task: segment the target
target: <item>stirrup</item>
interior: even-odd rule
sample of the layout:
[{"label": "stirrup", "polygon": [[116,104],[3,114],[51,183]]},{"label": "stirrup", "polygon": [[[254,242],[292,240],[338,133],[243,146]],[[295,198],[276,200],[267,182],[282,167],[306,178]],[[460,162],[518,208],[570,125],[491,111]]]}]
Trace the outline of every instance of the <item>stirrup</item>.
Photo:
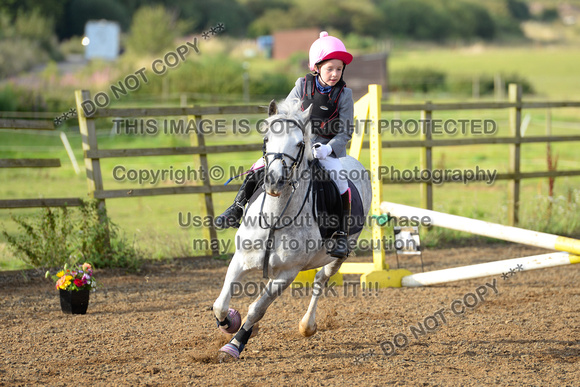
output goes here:
[{"label": "stirrup", "polygon": [[333,245],[331,250],[326,252],[330,255],[335,258],[339,258],[339,259],[348,257],[349,253],[348,244],[348,236],[346,232],[342,231],[337,231],[331,236],[335,241],[334,245]]}]

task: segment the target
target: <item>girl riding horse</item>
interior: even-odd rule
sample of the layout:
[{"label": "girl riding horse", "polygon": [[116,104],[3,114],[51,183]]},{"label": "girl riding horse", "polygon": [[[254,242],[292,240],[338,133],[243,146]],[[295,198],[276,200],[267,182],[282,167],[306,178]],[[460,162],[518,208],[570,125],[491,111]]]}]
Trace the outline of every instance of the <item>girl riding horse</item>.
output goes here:
[{"label": "girl riding horse", "polygon": [[[296,81],[295,86],[286,99],[299,99],[303,111],[312,106],[310,117],[313,131],[312,152],[336,184],[341,196],[343,212],[338,231],[335,235],[335,242],[329,254],[333,257],[344,258],[348,256],[348,219],[350,215],[351,197],[346,174],[338,158],[346,157],[346,144],[351,140],[353,129],[353,112],[354,106],[351,89],[347,88],[343,79],[344,69],[354,58],[346,49],[342,41],[335,37],[330,36],[324,30],[318,39],[311,45],[309,53],[309,67],[312,72]],[[264,163],[262,158],[253,165],[234,200],[233,204],[214,220],[217,228],[238,227],[244,212],[244,207],[262,180]]]}]

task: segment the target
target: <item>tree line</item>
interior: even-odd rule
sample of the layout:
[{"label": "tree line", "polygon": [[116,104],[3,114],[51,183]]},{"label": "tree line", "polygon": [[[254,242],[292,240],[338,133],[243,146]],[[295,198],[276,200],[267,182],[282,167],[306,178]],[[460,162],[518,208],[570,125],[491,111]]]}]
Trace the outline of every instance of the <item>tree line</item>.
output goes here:
[{"label": "tree line", "polygon": [[53,24],[55,36],[60,40],[83,35],[87,20],[104,19],[117,21],[125,33],[130,29],[133,16],[138,9],[144,6],[160,5],[169,10],[174,20],[185,22],[185,33],[195,33],[221,22],[227,25],[227,33],[236,37],[254,37],[270,34],[277,30],[305,27],[318,27],[337,31],[342,34],[354,34],[379,38],[391,37],[425,41],[442,42],[451,39],[475,39],[492,40],[506,35],[521,35],[519,22],[531,17],[527,3],[522,0],[496,0],[483,2],[475,0],[358,0],[354,2],[346,0],[219,0],[44,0],[40,2],[33,0],[0,0],[0,11],[14,20],[19,13],[37,10]]}]

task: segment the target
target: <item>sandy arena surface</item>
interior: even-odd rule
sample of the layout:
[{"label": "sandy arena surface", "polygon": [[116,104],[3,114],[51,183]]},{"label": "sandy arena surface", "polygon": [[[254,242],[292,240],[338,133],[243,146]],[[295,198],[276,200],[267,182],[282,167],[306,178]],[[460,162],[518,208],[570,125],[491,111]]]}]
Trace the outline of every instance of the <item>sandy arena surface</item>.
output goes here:
[{"label": "sandy arena surface", "polygon": [[[211,307],[220,290],[227,266],[223,261],[207,259],[184,259],[162,264],[147,265],[137,274],[126,274],[118,270],[97,270],[96,277],[104,286],[92,295],[87,315],[66,315],[61,312],[57,292],[50,281],[35,272],[0,272],[0,386],[45,385],[249,385],[357,385],[486,386],[490,385],[531,386],[580,386],[580,264],[540,270],[519,272],[506,280],[499,276],[483,278],[426,288],[392,288],[363,294],[358,287],[335,287],[319,302],[318,332],[308,339],[298,334],[298,322],[306,310],[310,297],[288,290],[271,306],[260,324],[259,334],[250,341],[238,362],[219,364],[216,351],[229,340],[216,327]],[[544,250],[508,244],[425,251],[425,271],[545,253]],[[238,296],[230,304],[244,314],[254,297]],[[495,281],[496,293],[489,287],[484,301],[467,295]],[[386,357],[379,343],[393,342],[396,336],[400,349]],[[454,300],[477,305],[456,315],[451,308]],[[432,332],[412,334],[411,326],[420,327],[419,323],[431,324]],[[418,258],[409,258],[403,263],[414,272],[421,270]],[[260,272],[247,280],[260,281]],[[345,281],[356,282],[358,277],[350,275]],[[396,266],[392,254],[386,261]],[[455,303],[455,310],[461,312],[462,304]],[[352,260],[371,260],[359,257]]]}]

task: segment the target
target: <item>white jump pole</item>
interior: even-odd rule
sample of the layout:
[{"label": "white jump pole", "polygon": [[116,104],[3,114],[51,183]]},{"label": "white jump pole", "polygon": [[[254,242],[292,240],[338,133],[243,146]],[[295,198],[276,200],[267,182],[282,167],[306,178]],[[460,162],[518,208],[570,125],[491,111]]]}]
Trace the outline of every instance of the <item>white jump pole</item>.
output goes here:
[{"label": "white jump pole", "polygon": [[576,256],[565,252],[554,252],[554,253],[511,259],[480,264],[414,274],[403,277],[401,283],[403,287],[414,287],[434,285],[450,282],[502,274],[511,275],[510,272],[514,273],[520,271],[524,271],[544,268],[571,264],[580,263],[580,256]]},{"label": "white jump pole", "polygon": [[428,217],[428,221],[432,225],[470,233],[504,240],[548,249],[562,251],[574,254],[580,255],[580,240],[508,226],[468,218],[399,204],[388,202],[382,202],[380,206],[381,212],[397,218],[404,217],[410,218],[417,217],[419,221],[424,217]]},{"label": "white jump pole", "polygon": [[65,133],[61,131],[60,134],[61,141],[62,141],[65,148],[70,159],[76,174],[78,175],[80,173],[80,169],[78,165],[77,161],[71,146]]}]

